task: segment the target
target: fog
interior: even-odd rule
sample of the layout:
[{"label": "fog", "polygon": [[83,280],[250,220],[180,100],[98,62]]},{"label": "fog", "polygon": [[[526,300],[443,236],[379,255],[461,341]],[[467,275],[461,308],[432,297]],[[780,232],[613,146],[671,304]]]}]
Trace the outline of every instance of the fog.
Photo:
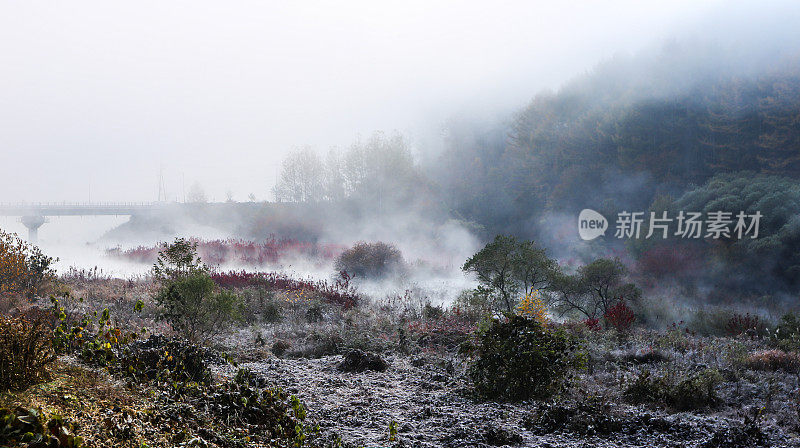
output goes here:
[{"label": "fog", "polygon": [[[148,266],[105,256],[106,248],[153,245],[177,236],[262,241],[272,236],[348,246],[359,241],[385,241],[397,246],[413,269],[400,279],[361,284],[368,293],[417,288],[449,292],[435,301],[446,301],[475,282],[461,274],[459,266],[497,232],[535,239],[561,262],[569,264],[586,256],[607,256],[609,248],[580,242],[570,224],[576,210],[606,201],[646,208],[658,194],[683,195],[691,183],[708,177],[669,179],[657,175],[660,160],[636,172],[621,164],[592,161],[595,139],[565,128],[583,123],[584,115],[620,114],[649,101],[679,101],[688,108],[715,94],[720,77],[758,78],[800,54],[799,7],[790,2],[700,1],[644,2],[412,2],[284,3],[207,1],[114,3],[98,2],[30,2],[0,5],[0,145],[4,170],[0,180],[0,202],[155,202],[239,203],[239,207],[186,209],[158,219],[130,220],[126,217],[51,218],[38,232],[42,249],[59,258],[58,269],[98,266],[110,275],[123,276],[145,272]],[[336,198],[329,191],[301,201],[299,208],[282,209],[273,193],[288,155],[305,146],[325,161],[316,172],[328,188],[333,175],[340,175],[344,192],[349,166],[332,169],[325,153],[344,158],[368,152],[372,143],[388,147],[400,159],[382,160],[378,178]],[[539,142],[520,143],[529,131],[532,138],[551,117],[558,114],[557,131],[578,148],[579,167],[562,171],[546,169],[548,153]],[[278,269],[319,278],[332,276],[333,263],[297,258],[264,267],[227,263],[221,269]],[[0,218],[0,228],[25,235],[27,230],[14,218]]]},{"label": "fog", "polygon": [[466,114],[492,117],[520,107],[542,88],[553,88],[614,54],[632,52],[714,12],[723,3],[685,0],[656,4],[633,1],[548,3],[544,2],[393,2],[155,2],[4,2],[0,9],[0,146],[5,167],[25,167],[6,171],[0,180],[0,201],[156,201],[159,176],[162,172],[168,198],[182,200],[193,181],[201,182],[212,200],[223,200],[228,190],[240,201],[251,193],[261,200],[269,199],[282,155],[293,146],[308,144],[319,148],[350,143],[355,137],[379,130],[401,130],[422,153],[437,143],[443,122],[453,115]]}]

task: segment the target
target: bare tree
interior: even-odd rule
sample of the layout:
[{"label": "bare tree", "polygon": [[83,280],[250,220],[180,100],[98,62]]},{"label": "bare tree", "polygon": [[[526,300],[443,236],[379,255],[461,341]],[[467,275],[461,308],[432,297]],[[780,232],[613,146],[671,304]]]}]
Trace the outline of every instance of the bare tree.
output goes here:
[{"label": "bare tree", "polygon": [[195,181],[192,185],[187,193],[186,198],[187,202],[192,203],[204,203],[208,202],[208,199],[204,189],[199,182]]},{"label": "bare tree", "polygon": [[324,190],[323,181],[325,173],[322,163],[318,155],[310,147],[301,147],[292,151],[282,163],[282,167],[277,184],[273,188],[273,193],[277,202],[306,202],[323,200]]}]

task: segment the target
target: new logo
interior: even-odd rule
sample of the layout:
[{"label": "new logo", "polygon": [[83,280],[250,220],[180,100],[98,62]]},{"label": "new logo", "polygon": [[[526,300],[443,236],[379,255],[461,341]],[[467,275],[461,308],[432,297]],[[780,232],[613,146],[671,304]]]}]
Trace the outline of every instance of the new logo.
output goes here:
[{"label": "new logo", "polygon": [[597,212],[591,209],[583,209],[580,213],[578,219],[578,229],[580,237],[584,240],[592,240],[601,235],[604,235],[608,227],[608,222],[604,216]]}]

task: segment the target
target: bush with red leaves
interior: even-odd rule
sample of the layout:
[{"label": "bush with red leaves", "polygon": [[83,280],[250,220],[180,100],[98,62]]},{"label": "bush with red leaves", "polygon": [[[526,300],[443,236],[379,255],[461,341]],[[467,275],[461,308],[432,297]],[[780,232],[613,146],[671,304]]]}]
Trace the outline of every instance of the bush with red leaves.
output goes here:
[{"label": "bush with red leaves", "polygon": [[583,321],[584,325],[590,330],[594,331],[598,331],[602,329],[600,324],[599,319],[595,318],[591,317],[593,318],[588,318]]},{"label": "bush with red leaves", "polygon": [[227,272],[215,272],[210,275],[217,285],[227,288],[238,288],[250,286],[259,286],[270,290],[287,291],[307,291],[318,294],[327,302],[349,308],[355,306],[360,299],[356,290],[350,283],[351,278],[345,271],[341,272],[335,281],[331,282],[324,280],[310,280],[294,279],[283,273],[273,272],[261,272],[229,271]]},{"label": "bush with red leaves", "polygon": [[744,334],[749,334],[756,335],[759,330],[763,328],[763,325],[757,315],[751,315],[748,313],[743,315],[736,313],[728,321],[726,325],[726,333],[730,336],[736,336]]},{"label": "bush with red leaves", "polygon": [[606,328],[612,328],[620,332],[626,332],[630,330],[635,320],[634,312],[621,299],[617,304],[608,309],[603,316],[606,324]]},{"label": "bush with red leaves", "polygon": [[[192,239],[191,242],[196,244],[198,256],[208,265],[218,265],[226,263],[236,263],[253,266],[261,266],[277,263],[289,256],[298,255],[326,260],[331,260],[338,256],[345,248],[334,244],[323,244],[307,242],[289,238],[277,238],[273,235],[265,241],[257,242],[236,239],[218,240],[206,240]],[[163,247],[159,245],[150,247],[144,246],[124,250],[119,248],[110,249],[106,252],[112,256],[140,263],[154,263],[159,253]]]}]

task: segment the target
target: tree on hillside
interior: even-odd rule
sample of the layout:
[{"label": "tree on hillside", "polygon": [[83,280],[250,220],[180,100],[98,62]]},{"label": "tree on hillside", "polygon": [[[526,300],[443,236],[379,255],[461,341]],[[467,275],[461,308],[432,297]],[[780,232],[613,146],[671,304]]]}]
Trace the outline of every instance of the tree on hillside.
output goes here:
[{"label": "tree on hillside", "polygon": [[303,147],[292,150],[283,161],[278,181],[273,188],[273,193],[277,202],[310,202],[319,201],[324,198],[324,180],[325,172],[324,167],[318,155],[310,147]]},{"label": "tree on hillside", "polygon": [[427,199],[429,184],[416,165],[407,141],[398,133],[387,135],[377,132],[365,141],[358,140],[343,153],[331,148],[323,162],[315,152],[308,148],[302,148],[292,151],[283,162],[278,181],[273,190],[276,200],[291,202],[338,201],[349,198],[357,201],[362,206],[376,206],[380,212],[400,204],[406,206],[411,202]]},{"label": "tree on hillside", "polygon": [[423,182],[416,166],[407,141],[397,132],[388,136],[382,133],[375,133],[368,140],[355,142],[343,155],[343,176],[347,195],[367,202],[380,204],[385,201],[392,201],[399,198],[411,198]]},{"label": "tree on hillside", "polygon": [[759,169],[760,163],[755,147],[761,127],[757,104],[758,91],[753,84],[740,79],[734,79],[717,87],[708,101],[706,113],[700,118],[700,125],[704,132],[701,142],[705,153],[708,167],[713,170],[732,171]]},{"label": "tree on hillside", "polygon": [[690,210],[706,213],[720,211],[730,213],[733,219],[731,231],[738,222],[737,215],[744,211],[746,226],[752,225],[752,215],[759,214],[757,238],[753,238],[755,228],[741,238],[732,231],[729,238],[696,242],[705,257],[714,262],[715,269],[705,274],[705,281],[713,280],[714,284],[743,293],[772,294],[783,287],[800,285],[800,217],[797,212],[800,208],[800,181],[788,177],[760,174],[753,172],[718,174],[703,185],[691,190],[675,201],[673,209]]},{"label": "tree on hillside", "polygon": [[338,201],[344,199],[346,195],[345,177],[343,171],[343,162],[341,154],[337,150],[332,148],[329,151],[326,156],[324,172],[325,172],[324,183],[325,199],[332,201]]},{"label": "tree on hillside", "polygon": [[765,165],[765,172],[795,176],[800,175],[800,77],[773,80],[765,89],[765,95],[760,101],[759,107],[761,112],[763,132],[759,136],[758,145],[762,150],[758,157]]},{"label": "tree on hillside", "polygon": [[186,196],[186,201],[190,203],[204,203],[208,202],[208,198],[204,189],[199,182],[195,181],[191,186]]}]

